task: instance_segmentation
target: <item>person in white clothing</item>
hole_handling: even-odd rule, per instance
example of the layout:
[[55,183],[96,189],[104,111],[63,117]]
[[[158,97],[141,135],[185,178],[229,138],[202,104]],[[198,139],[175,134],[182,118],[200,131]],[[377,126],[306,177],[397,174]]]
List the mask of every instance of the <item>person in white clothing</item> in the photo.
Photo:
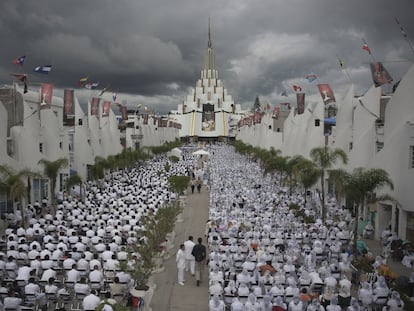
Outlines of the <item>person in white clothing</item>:
[[187,241],[184,242],[184,247],[186,258],[185,267],[185,271],[190,271],[193,276],[195,275],[195,258],[192,254],[192,251],[195,244],[193,241],[193,236],[189,236]]
[[178,283],[183,286],[184,284],[184,272],[186,260],[186,255],[184,249],[184,244],[181,244],[179,249],[176,255],[176,260],[178,272]]
[[209,303],[209,311],[225,311],[225,305],[223,301],[223,300],[220,299],[219,296],[214,295],[210,300]]
[[304,307],[299,295],[295,295],[293,299],[288,305],[288,310],[291,311],[302,311]]
[[233,301],[231,305],[231,311],[244,311],[246,310],[244,304],[239,301],[238,298],[233,298]]
[[92,292],[83,299],[82,304],[83,310],[88,311],[95,310],[95,309],[100,303],[101,299],[97,296],[97,293],[94,289]]

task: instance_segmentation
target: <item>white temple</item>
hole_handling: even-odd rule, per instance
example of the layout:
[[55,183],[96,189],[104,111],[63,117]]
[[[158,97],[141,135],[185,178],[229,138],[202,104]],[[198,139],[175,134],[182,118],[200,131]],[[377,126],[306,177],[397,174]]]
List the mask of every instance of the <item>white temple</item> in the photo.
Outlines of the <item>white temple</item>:
[[237,123],[241,117],[241,106],[235,103],[231,95],[229,95],[224,87],[222,82],[218,77],[218,72],[215,68],[215,53],[212,47],[211,35],[209,26],[208,37],[208,46],[205,52],[203,68],[201,72],[201,77],[196,83],[196,85],[186,97],[182,104],[179,104],[177,109],[170,112],[174,117],[182,126],[179,132],[179,136],[183,138],[187,137],[193,140],[212,140],[225,139],[231,137],[235,137],[237,129]]

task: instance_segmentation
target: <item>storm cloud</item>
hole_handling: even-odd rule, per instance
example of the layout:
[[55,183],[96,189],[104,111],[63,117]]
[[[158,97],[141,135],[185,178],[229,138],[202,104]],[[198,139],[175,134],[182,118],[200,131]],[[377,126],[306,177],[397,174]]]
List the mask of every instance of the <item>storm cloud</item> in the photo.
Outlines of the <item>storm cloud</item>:
[[[85,103],[92,94],[89,90],[77,88],[78,78],[88,76],[90,81],[99,81],[101,86],[110,85],[110,91],[117,91],[119,101],[127,101],[130,109],[140,103],[162,113],[168,112],[184,100],[186,94],[200,76],[204,51],[207,46],[208,22],[210,17],[213,46],[216,52],[216,65],[221,79],[234,99],[245,107],[251,106],[258,95],[262,101],[274,104],[286,99],[279,96],[285,90],[293,97],[292,84],[299,84],[309,94],[317,93],[316,85],[306,81],[305,76],[311,72],[317,75],[320,83],[329,83],[337,94],[345,92],[350,83],[348,74],[354,84],[356,92],[363,93],[372,85],[368,62],[375,60],[382,61],[396,82],[400,79],[414,60],[414,54],[395,21],[397,17],[409,38],[414,41],[414,2],[410,0],[387,1],[383,0],[314,0],[226,0],[201,1],[197,0],[154,0],[150,1],[124,0],[71,0],[40,0],[34,1],[17,0],[0,2],[0,35],[2,42],[0,53],[0,83],[11,84],[10,74],[23,69],[29,76],[29,89],[35,89],[40,82],[52,82],[58,90],[75,87],[78,98]],[[45,64],[54,65],[50,76],[39,76],[32,72],[33,67]],[[22,55],[28,56],[23,68],[17,68],[10,61]],[[338,57],[344,61],[348,76],[339,68]],[[362,49],[364,38],[372,51],[372,56]]]

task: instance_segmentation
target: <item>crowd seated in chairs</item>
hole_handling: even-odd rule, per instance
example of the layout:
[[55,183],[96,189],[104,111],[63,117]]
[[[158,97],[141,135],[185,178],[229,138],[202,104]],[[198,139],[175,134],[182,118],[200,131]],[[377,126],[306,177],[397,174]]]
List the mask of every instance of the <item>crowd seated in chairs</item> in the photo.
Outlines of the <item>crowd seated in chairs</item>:
[[[366,285],[351,283],[352,272],[350,255],[352,247],[352,218],[348,211],[342,208],[332,196],[327,199],[328,211],[326,224],[322,224],[311,204],[321,205],[317,195],[309,197],[305,205],[305,199],[299,188],[288,189],[280,184],[280,176],[269,174],[265,175],[257,162],[235,153],[233,147],[213,146],[214,156],[210,158],[210,202],[209,219],[206,226],[206,235],[208,239],[210,252],[209,258],[210,278],[214,283],[210,288],[210,310],[222,310],[223,305],[229,310],[355,310],[361,307],[372,308],[386,305],[392,300],[391,293],[383,291],[383,283],[376,288],[376,277],[369,280],[372,291],[367,290]],[[304,215],[315,218],[315,222],[304,223],[302,219],[295,216],[297,209]]]
[[[6,310],[17,310],[26,308],[56,310],[64,308],[68,310],[94,310],[96,305],[104,301],[123,303],[127,301],[125,294],[134,283],[128,273],[120,270],[119,263],[128,261],[128,245],[136,243],[138,237],[135,232],[144,228],[142,217],[154,214],[166,204],[176,200],[176,194],[169,191],[167,179],[169,175],[188,175],[195,157],[190,154],[183,160],[173,164],[165,155],[154,159],[144,165],[108,173],[103,180],[86,182],[85,200],[81,201],[75,198],[67,197],[59,202],[56,209],[56,215],[52,215],[43,209],[44,215],[37,214],[35,208],[29,204],[25,210],[26,229],[21,226],[19,221],[10,222],[5,236],[0,238],[0,298]],[[170,163],[170,171],[159,174],[164,169],[166,163]],[[18,213],[8,218],[18,217]]]

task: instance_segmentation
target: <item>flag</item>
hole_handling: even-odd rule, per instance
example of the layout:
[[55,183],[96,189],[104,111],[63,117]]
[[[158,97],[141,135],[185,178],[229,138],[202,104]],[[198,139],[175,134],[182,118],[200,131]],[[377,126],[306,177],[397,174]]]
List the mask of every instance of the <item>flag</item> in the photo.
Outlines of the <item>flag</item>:
[[120,108],[122,116],[122,118],[124,121],[128,120],[128,116],[127,109],[125,105],[122,105]]
[[110,101],[104,101],[103,106],[102,117],[108,117],[110,112],[110,103],[111,105]]
[[363,43],[362,49],[367,51],[369,54],[370,55],[371,55],[371,51],[367,43],[363,40],[364,44]]
[[393,80],[387,70],[386,70],[381,62],[373,62],[370,64],[372,76],[375,86],[376,87],[389,83],[391,83]]
[[11,74],[15,77],[20,81],[24,83],[24,93],[27,93],[28,91],[27,79],[27,75],[25,74]]
[[38,73],[47,74],[51,71],[52,67],[51,65],[42,65],[44,66],[39,66],[33,69],[34,72]]
[[23,65],[25,61],[26,57],[24,54],[23,56],[21,56],[17,58],[12,61],[13,64],[23,66]]
[[45,109],[49,109],[51,108],[53,92],[53,84],[47,83],[43,83],[41,84],[40,97],[40,108],[41,110]]
[[84,85],[85,87],[85,88],[89,89],[93,90],[91,89],[95,89],[99,86],[99,82],[95,82],[93,83],[88,83]]
[[288,95],[286,91],[287,90],[283,90],[283,93],[282,91],[281,96],[289,97],[288,96]]
[[113,102],[115,102],[117,98],[117,93],[115,92],[113,92],[112,96]]
[[310,83],[317,79],[317,76],[315,74],[311,73],[312,74],[309,74],[305,77],[308,81]]
[[293,89],[295,92],[299,92],[303,90],[302,89],[299,85],[293,85]]
[[329,85],[330,84],[318,84],[318,88],[321,96],[325,105],[328,104],[332,102],[336,102],[333,91]]
[[99,106],[100,98],[94,97],[93,99],[92,97],[91,110],[91,115],[93,116],[97,116],[95,117],[99,118]]
[[268,103],[267,102],[266,109],[266,110],[270,110],[271,108],[270,104]]
[[304,113],[305,99],[305,93],[297,93],[297,111],[298,115]]
[[274,119],[278,119],[279,117],[280,111],[280,107],[275,107],[272,114],[272,118]]
[[74,98],[74,90],[72,89],[65,89],[64,92],[64,104],[63,115],[64,123],[68,118],[68,116],[72,116],[73,117],[75,113]]
[[85,84],[88,79],[88,77],[83,77],[79,79],[78,84],[80,86],[86,85]]

